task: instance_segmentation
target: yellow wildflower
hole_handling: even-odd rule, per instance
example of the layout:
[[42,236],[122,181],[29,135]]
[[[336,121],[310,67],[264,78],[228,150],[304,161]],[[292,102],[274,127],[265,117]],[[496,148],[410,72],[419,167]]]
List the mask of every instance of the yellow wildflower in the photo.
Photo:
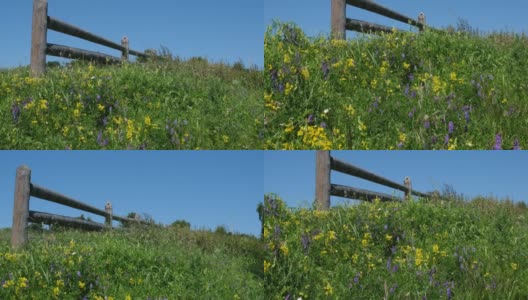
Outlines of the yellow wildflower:
[[332,295],[333,293],[333,289],[329,282],[327,282],[325,288],[324,286],[325,294],[326,295]]
[[348,115],[351,117],[355,115],[355,111],[354,107],[350,104],[349,104],[345,106],[345,110],[346,110]]
[[451,72],[450,75],[450,80],[452,81],[456,81],[457,79],[457,74],[455,72]]
[[291,83],[287,82],[285,86],[285,90],[284,91],[285,95],[286,95],[290,94],[293,89],[294,89],[294,87]]
[[44,110],[46,110],[48,108],[47,101],[43,99],[39,101],[39,109]]
[[144,117],[144,122],[147,127],[150,127],[152,124],[150,116],[149,117],[148,115]]
[[289,54],[286,53],[284,56],[284,59],[283,60],[285,64],[289,64],[291,62],[291,58],[290,58]]
[[85,285],[85,283],[81,281],[80,282],[79,280],[78,285],[80,289],[84,289]]
[[303,79],[307,79],[311,76],[310,75],[308,68],[304,67],[306,68],[302,68],[301,71],[301,75],[305,78]]
[[404,62],[403,65],[404,69],[407,70],[410,68],[410,64],[406,62]]
[[439,246],[436,244],[434,244],[433,247],[433,253],[437,254],[438,252],[439,254]]
[[351,68],[355,66],[355,63],[353,59],[352,58],[348,58],[350,59],[347,59],[347,67]]
[[511,267],[514,271],[517,270],[518,266],[517,264],[512,262],[511,265]]
[[266,273],[269,269],[271,266],[271,262],[269,262],[266,260],[264,260],[264,273]]
[[97,107],[99,111],[103,111],[105,107],[104,105],[99,103],[98,105],[97,103]]
[[229,141],[229,136],[225,135],[222,135],[222,139],[224,143],[228,143]]
[[418,268],[422,263],[423,265],[424,260],[423,253],[421,248],[417,248],[415,252],[416,252],[415,263]]
[[280,245],[280,251],[286,256],[288,255],[289,251],[289,250],[285,243],[284,243]]

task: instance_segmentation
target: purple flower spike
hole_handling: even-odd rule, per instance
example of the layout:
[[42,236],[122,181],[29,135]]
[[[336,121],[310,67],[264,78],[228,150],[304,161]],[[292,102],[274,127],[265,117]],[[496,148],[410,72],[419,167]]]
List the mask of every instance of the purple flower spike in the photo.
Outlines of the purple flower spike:
[[327,127],[327,124],[324,122],[323,121],[320,125],[320,127],[325,128]]
[[502,150],[502,138],[501,134],[497,134],[495,138],[495,144],[493,148],[493,150]]
[[449,142],[449,134],[446,134],[444,139],[444,143],[446,146]]
[[431,121],[428,120],[424,121],[424,127],[425,129],[429,129],[430,127],[430,122]]
[[454,129],[454,124],[451,120],[448,125],[448,133],[451,134],[453,133]]
[[310,124],[312,124],[314,120],[314,118],[312,114],[310,114],[307,119],[307,123]]
[[521,147],[520,147],[518,139],[515,139],[514,142],[513,150],[521,150]]

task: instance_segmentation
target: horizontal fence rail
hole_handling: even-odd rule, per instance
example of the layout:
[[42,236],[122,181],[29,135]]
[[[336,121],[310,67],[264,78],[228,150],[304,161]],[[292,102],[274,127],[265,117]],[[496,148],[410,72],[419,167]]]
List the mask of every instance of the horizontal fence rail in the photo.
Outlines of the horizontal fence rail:
[[360,20],[352,19],[346,17],[346,6],[349,5],[380,15],[417,27],[421,32],[426,28],[425,19],[425,15],[420,13],[417,20],[414,19],[369,0],[332,0],[331,11],[331,24],[333,37],[337,39],[346,39],[346,30],[349,30],[361,32],[371,32],[375,33],[380,32],[391,32],[392,28],[385,26]]
[[359,189],[352,187],[334,184],[331,183],[331,172],[332,170],[356,177],[364,179],[372,182],[399,190],[405,193],[405,198],[409,200],[412,194],[424,198],[428,198],[432,196],[431,194],[414,191],[409,177],[405,177],[403,185],[340,160],[332,157],[329,151],[317,151],[316,156],[316,208],[323,210],[330,208],[330,196],[335,196],[372,202],[375,198],[384,201],[399,201],[400,198],[387,194]]
[[[113,209],[111,203],[107,202],[104,210],[95,207],[35,184],[31,182],[31,169],[24,165],[17,168],[14,201],[13,214],[12,237],[11,244],[13,248],[17,248],[27,243],[28,239],[27,230],[28,222],[50,224],[57,224],[69,227],[91,230],[102,230],[112,228],[112,219],[124,223],[130,223],[134,222],[148,224],[147,222],[140,220],[113,215]],[[31,196],[101,216],[105,217],[105,224],[49,213],[29,210],[29,201]]]
[[[129,54],[141,57],[148,57],[148,55],[142,52],[129,49],[129,41],[127,37],[123,37],[120,44],[114,42],[102,37],[70,24],[52,17],[48,16],[48,5],[47,0],[34,0],[33,7],[32,35],[31,54],[31,74],[35,77],[41,76],[45,71],[46,55],[49,55],[73,59],[80,59],[94,61],[100,63],[114,63],[128,61]],[[65,46],[47,43],[47,31],[48,29],[86,40],[104,46],[121,51],[121,58],[116,57],[97,52]]]

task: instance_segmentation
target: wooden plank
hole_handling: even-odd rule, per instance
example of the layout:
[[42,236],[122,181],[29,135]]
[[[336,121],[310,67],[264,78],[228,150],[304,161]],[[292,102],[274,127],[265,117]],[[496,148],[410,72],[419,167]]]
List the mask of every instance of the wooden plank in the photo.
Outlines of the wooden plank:
[[330,205],[330,173],[331,169],[330,158],[330,152],[326,150],[322,151],[317,151],[316,154],[316,198],[315,200],[317,209],[321,210],[325,210],[329,209]]
[[98,62],[101,63],[119,63],[120,59],[116,57],[104,54],[99,52],[95,52],[76,48],[53,44],[47,44],[46,53],[49,55],[67,58],[74,59],[80,59]]
[[14,248],[18,248],[24,245],[28,241],[27,230],[27,224],[29,205],[30,193],[31,169],[24,165],[17,167],[15,185],[14,201],[13,214],[12,233],[11,246]]
[[397,12],[376,3],[372,1],[362,0],[346,0],[347,4],[372,12],[376,13],[395,20],[408,24],[418,27],[421,31],[424,26],[415,20]]
[[[52,17],[48,17],[48,28],[52,30],[73,36],[86,40],[115,49],[121,51],[125,51],[125,48],[117,43],[114,42],[94,34],[70,24],[57,19]],[[127,50],[130,54],[138,56],[147,57],[144,53],[132,50]]]
[[361,200],[371,202],[375,200],[373,199],[379,198],[381,202],[394,201],[399,201],[400,199],[387,194],[370,191],[366,190],[358,189],[351,187],[340,185],[332,184],[330,191],[331,195],[341,197],[352,199]]
[[346,5],[345,0],[332,0],[331,5],[331,27],[332,37],[335,39],[346,39],[345,21],[346,19]]
[[360,32],[368,33],[370,32],[374,33],[381,32],[391,33],[392,32],[392,28],[385,26],[377,24],[359,20],[351,19],[347,18],[346,21],[346,29],[349,30]]
[[[408,190],[405,186],[365,170],[335,158],[331,157],[331,168],[336,171],[350,175],[354,176],[392,188],[405,192]],[[412,194],[422,197],[429,197],[429,195],[416,191],[412,191]]]
[[65,216],[35,211],[29,211],[29,216],[28,220],[34,223],[57,224],[69,227],[77,228],[87,230],[96,230],[98,231],[106,229],[105,225],[91,221],[78,219]]
[[30,68],[32,77],[40,77],[45,73],[46,55],[47,27],[47,15],[48,5],[47,0],[34,0],[33,4],[32,27],[31,50]]

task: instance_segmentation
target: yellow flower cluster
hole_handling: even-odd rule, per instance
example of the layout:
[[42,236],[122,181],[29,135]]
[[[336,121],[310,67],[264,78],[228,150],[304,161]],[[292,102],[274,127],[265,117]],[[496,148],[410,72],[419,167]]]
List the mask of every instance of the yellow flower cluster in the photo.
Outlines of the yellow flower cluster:
[[303,144],[311,149],[331,150],[332,144],[328,138],[323,127],[306,125],[301,127],[297,133],[298,137],[302,137]]

